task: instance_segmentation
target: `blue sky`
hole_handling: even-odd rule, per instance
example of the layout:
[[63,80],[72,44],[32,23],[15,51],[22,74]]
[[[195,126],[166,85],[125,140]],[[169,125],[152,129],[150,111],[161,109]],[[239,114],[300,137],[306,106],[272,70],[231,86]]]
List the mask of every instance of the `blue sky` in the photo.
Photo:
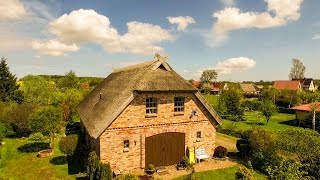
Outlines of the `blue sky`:
[[320,50],[320,0],[261,0],[257,1],[237,0],[197,0],[171,1],[129,0],[107,1],[94,0],[60,1],[39,1],[33,0],[27,1],[13,0],[8,2],[0,2],[0,56],[6,57],[11,70],[20,78],[28,74],[63,74],[72,69],[79,76],[95,76],[106,77],[113,69],[153,59],[155,52],[169,56],[169,64],[180,74],[187,79],[198,79],[202,71],[206,69],[215,69],[218,73],[218,80],[232,80],[230,81],[288,79],[292,58],[298,58],[305,64],[307,77],[320,78]]

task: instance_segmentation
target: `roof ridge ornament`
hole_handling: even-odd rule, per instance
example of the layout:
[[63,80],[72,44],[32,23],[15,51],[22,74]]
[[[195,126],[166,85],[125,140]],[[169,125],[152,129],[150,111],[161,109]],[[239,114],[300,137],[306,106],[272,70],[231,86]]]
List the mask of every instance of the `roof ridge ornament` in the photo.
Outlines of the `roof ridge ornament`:
[[155,53],[154,59],[155,57],[158,61],[162,62],[162,63],[167,61],[168,60],[168,56],[162,56],[158,53]]
[[166,62],[168,60],[168,56],[161,56],[160,54],[156,53],[154,57],[157,61],[156,60],[156,64],[153,66],[152,70],[156,70],[157,69],[161,66],[163,66],[167,71],[171,71],[171,69]]

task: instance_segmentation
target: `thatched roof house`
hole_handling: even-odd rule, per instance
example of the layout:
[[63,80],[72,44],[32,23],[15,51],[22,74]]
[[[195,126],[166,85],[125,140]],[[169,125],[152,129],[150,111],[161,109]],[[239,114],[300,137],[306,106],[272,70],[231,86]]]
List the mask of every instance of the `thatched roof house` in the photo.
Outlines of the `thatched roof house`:
[[[88,95],[78,106],[78,111],[84,128],[90,142],[91,149],[97,151],[102,161],[108,161],[114,169],[130,169],[144,166],[152,163],[155,165],[171,165],[177,161],[185,155],[187,147],[206,148],[210,154],[213,152],[215,137],[215,129],[216,125],[220,124],[221,120],[217,113],[207,104],[197,89],[187,81],[177,74],[161,56],[156,55],[154,60],[116,70],[112,73],[92,91]],[[166,153],[174,153],[171,156],[158,154],[153,157],[154,153],[157,152],[157,147],[148,143],[156,143],[159,141],[164,141],[175,146],[176,152],[166,151]],[[129,152],[121,146],[116,146],[120,142],[124,142],[124,148],[130,148]],[[194,140],[195,136],[202,139],[201,144]],[[158,159],[168,157],[172,157],[164,161]],[[129,161],[129,164],[120,164],[124,161]],[[206,135],[201,135],[202,131]],[[134,158],[129,160],[125,158]]]

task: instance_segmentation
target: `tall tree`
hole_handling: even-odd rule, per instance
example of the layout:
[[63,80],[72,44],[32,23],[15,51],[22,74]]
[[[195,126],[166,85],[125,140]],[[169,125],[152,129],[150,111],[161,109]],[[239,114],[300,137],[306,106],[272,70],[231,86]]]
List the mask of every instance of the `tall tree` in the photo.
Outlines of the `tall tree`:
[[201,77],[200,79],[202,83],[207,83],[213,80],[217,79],[218,74],[217,73],[215,70],[204,70],[202,73]]
[[21,91],[19,91],[19,85],[17,85],[17,78],[11,73],[7,64],[6,65],[6,60],[3,56],[1,59],[0,66],[0,100],[4,102],[6,102],[12,100],[16,101],[16,102],[20,103],[23,101],[23,97]]
[[70,70],[70,71],[65,74],[65,75],[61,80],[59,84],[60,88],[68,88],[66,89],[78,88],[79,86],[79,80],[74,71]]
[[298,59],[292,59],[292,65],[289,76],[290,79],[303,79],[305,76],[305,67],[302,62]]

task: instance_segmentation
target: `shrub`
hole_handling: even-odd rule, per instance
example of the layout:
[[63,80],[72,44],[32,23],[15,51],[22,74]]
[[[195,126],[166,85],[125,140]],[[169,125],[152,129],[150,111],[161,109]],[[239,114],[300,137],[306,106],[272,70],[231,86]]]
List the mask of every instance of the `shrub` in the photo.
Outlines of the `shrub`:
[[141,179],[137,176],[130,174],[123,174],[118,176],[114,179],[117,180],[139,180]]
[[286,160],[282,159],[279,163],[278,165],[273,166],[269,166],[266,171],[270,179],[298,179],[300,180],[305,178],[307,177],[303,177],[308,173],[302,170],[301,171],[302,164],[301,164],[298,162],[291,160]]
[[32,133],[34,134],[30,134],[28,139],[32,141],[36,141],[41,142],[41,141],[45,141],[49,138],[45,137],[42,133]]
[[250,145],[248,140],[246,139],[239,139],[238,141],[237,139],[236,145],[238,152],[239,150],[240,155],[245,156],[250,156],[252,152],[252,149]]
[[78,139],[79,139],[77,134],[72,134],[70,135],[65,136],[67,137],[62,137],[59,143],[59,148],[62,153],[69,155],[73,155],[78,144]]
[[97,155],[95,151],[89,153],[88,162],[87,169],[86,167],[86,172],[90,180],[95,180],[95,179],[97,176],[97,171],[99,167],[100,163]]
[[227,148],[226,148],[222,146],[217,146],[219,147],[215,148],[213,157],[214,156],[215,157],[221,158],[225,158],[226,157],[228,153]]
[[4,124],[0,122],[0,141],[1,143],[4,138],[6,134],[6,128]]
[[96,179],[101,180],[111,180],[113,179],[113,175],[109,162],[108,164],[102,163],[100,163],[97,169],[96,178]]
[[249,169],[248,171],[248,169],[244,167],[240,167],[239,169],[235,174],[235,179],[238,180],[253,180],[255,179],[250,171]]

